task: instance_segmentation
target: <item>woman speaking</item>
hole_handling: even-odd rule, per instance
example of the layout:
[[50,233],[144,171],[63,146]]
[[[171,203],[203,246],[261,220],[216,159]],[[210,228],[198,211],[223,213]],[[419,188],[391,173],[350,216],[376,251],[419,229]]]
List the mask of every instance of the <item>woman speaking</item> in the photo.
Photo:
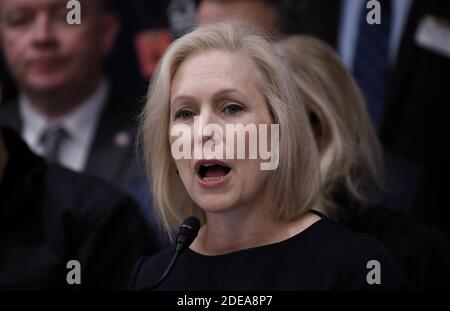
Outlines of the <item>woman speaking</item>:
[[[320,158],[306,111],[298,95],[291,73],[277,53],[273,44],[260,34],[252,30],[227,24],[217,24],[198,28],[173,43],[162,58],[152,81],[143,115],[142,138],[145,160],[154,200],[162,221],[169,233],[178,228],[185,217],[193,215],[201,219],[202,225],[198,235],[188,249],[181,254],[173,268],[156,290],[316,290],[405,289],[405,283],[383,246],[369,235],[357,234],[335,223],[315,210],[320,210],[323,203],[320,176]],[[155,283],[163,274],[173,255],[173,250],[169,249],[157,255],[140,260],[135,270],[132,285],[134,290],[144,289]],[[251,157],[251,149],[267,143],[278,163],[275,168],[263,169],[265,160],[260,153]],[[224,134],[231,125],[247,129],[257,128],[257,136],[246,130],[242,135],[246,140],[244,153],[235,140]]]

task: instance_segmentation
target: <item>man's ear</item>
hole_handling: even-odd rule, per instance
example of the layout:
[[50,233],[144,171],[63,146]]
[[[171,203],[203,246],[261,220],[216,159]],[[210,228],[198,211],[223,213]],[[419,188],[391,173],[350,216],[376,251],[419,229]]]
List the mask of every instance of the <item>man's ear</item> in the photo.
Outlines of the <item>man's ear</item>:
[[113,12],[108,12],[101,17],[101,24],[102,30],[101,35],[102,51],[104,55],[109,55],[113,48],[118,34],[120,29],[120,19],[117,13]]

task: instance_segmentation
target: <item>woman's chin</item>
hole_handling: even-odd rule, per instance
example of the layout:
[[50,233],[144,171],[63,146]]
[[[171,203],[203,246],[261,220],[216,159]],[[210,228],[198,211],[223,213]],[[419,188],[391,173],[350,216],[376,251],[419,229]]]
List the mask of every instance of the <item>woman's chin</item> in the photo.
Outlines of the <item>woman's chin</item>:
[[216,214],[226,212],[231,210],[237,204],[233,204],[230,200],[225,200],[218,198],[214,198],[212,197],[207,199],[205,198],[200,201],[198,205],[205,213],[209,213]]

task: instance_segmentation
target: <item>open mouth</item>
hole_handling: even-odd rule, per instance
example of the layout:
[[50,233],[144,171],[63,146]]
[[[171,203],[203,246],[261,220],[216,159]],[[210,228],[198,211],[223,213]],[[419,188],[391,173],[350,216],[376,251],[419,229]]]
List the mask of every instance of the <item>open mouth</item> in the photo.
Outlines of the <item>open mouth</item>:
[[219,161],[213,160],[209,160],[205,161],[200,161],[196,163],[196,172],[202,184],[206,186],[214,186],[226,181],[228,175],[231,170],[231,168],[224,163]]

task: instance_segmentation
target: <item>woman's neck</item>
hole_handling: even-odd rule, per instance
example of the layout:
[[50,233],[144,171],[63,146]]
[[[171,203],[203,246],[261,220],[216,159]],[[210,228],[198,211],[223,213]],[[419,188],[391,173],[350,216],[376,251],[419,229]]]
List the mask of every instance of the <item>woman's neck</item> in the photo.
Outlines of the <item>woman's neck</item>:
[[191,246],[191,249],[201,254],[208,255],[219,255],[229,253],[240,250],[271,244],[283,241],[301,232],[320,219],[319,216],[309,213],[306,214],[299,219],[291,222],[286,222],[276,221],[274,217],[270,217],[268,213],[263,213],[260,211],[240,211],[238,210],[225,213],[207,215],[207,222],[201,229],[197,238]]

